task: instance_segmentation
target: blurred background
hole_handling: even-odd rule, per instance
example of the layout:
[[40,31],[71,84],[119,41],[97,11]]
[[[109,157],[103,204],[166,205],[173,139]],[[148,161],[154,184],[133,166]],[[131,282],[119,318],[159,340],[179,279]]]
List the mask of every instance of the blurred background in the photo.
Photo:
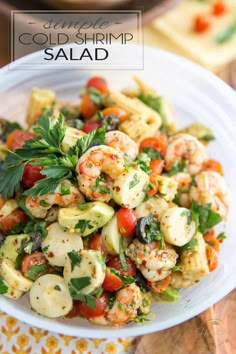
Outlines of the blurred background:
[[[195,61],[221,76],[234,86],[236,73],[235,70],[236,48],[236,0],[35,0],[31,1],[23,0],[0,0],[0,66],[7,64],[10,60],[10,15],[12,10],[80,10],[78,9],[89,10],[106,9],[141,10],[144,33],[144,44],[165,49],[187,57]],[[33,14],[23,17],[23,23],[29,20],[33,20]]]

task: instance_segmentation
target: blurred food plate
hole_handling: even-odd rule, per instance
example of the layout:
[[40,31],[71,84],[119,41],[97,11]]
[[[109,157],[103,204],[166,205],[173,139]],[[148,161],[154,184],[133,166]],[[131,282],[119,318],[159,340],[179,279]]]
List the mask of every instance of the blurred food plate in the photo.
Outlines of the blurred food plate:
[[[206,1],[194,0],[183,0],[176,7],[153,22],[153,26],[162,43],[164,42],[164,48],[170,50],[172,45],[175,53],[176,46],[179,50],[178,54],[184,55],[188,58],[197,62],[211,70],[216,71],[220,68],[236,58],[236,0],[210,0]],[[200,23],[201,27],[196,28],[196,22]],[[220,4],[217,9],[216,4]],[[169,47],[165,48],[165,43]],[[221,11],[219,7],[221,5]]]

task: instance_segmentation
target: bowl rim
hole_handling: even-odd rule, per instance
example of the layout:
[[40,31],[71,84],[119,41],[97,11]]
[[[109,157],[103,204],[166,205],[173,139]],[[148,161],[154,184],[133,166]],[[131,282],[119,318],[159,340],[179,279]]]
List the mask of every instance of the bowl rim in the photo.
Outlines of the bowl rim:
[[[150,323],[146,322],[144,325],[132,327],[119,327],[117,328],[113,327],[91,326],[91,328],[85,328],[75,325],[71,326],[66,323],[62,323],[40,316],[36,319],[30,314],[24,312],[23,310],[14,308],[13,304],[9,306],[4,299],[0,301],[0,310],[7,311],[8,314],[29,325],[44,329],[57,333],[62,333],[66,335],[83,337],[87,338],[91,337],[96,338],[131,336],[137,336],[169,328],[179,324],[199,314],[220,300],[236,287],[236,281],[233,270],[227,282],[218,292],[211,295],[210,300],[206,300],[204,304],[196,304],[193,309],[188,309],[181,317],[173,318],[168,318],[161,323],[150,321]],[[222,80],[212,73],[195,63],[187,59],[172,53],[156,48],[148,46],[144,46],[144,51],[148,51],[152,55],[158,55],[163,61],[163,59],[177,65],[182,66],[196,75],[198,75],[199,80],[207,82],[219,92],[222,94],[222,99],[225,100],[227,96],[227,103],[231,105],[236,113],[236,94],[232,88]],[[14,66],[30,61],[39,56],[41,51],[38,51],[16,60]],[[7,65],[0,69],[0,78],[9,71],[9,75],[11,75]],[[21,69],[17,68],[17,71],[25,71],[25,69]],[[54,70],[52,65],[51,71]],[[137,46],[138,45],[133,45],[130,47]],[[12,73],[16,72],[13,69]],[[45,325],[45,319],[47,323]]]

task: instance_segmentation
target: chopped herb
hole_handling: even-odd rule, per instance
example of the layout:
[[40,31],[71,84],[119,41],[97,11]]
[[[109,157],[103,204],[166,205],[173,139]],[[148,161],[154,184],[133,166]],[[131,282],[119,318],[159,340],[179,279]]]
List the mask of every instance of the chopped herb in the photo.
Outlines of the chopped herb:
[[119,302],[118,307],[120,310],[123,310],[123,305],[124,304],[120,303]]
[[104,291],[102,287],[99,287],[99,288],[93,291],[90,295],[92,295],[96,297],[97,298],[98,298],[102,295],[103,291]]
[[138,178],[137,173],[135,173],[133,178],[135,178],[133,180],[129,182],[129,189],[131,189],[135,187],[136,185],[140,183],[140,180]]
[[216,34],[214,37],[214,39],[217,43],[222,44],[230,40],[235,36],[236,32],[236,21],[234,21],[234,22],[224,29]]
[[62,196],[67,195],[71,194],[70,193],[70,187],[67,185],[62,183],[61,186],[61,194]]
[[162,128],[166,128],[168,120],[167,119],[165,109],[165,99],[164,101],[163,97],[157,96],[147,93],[140,93],[138,97],[140,100],[148,106],[150,107],[158,113],[160,114],[162,121]]
[[149,301],[145,298],[143,298],[142,301],[142,306],[145,307],[149,306]]
[[184,159],[179,159],[181,160],[176,160],[173,165],[170,171],[168,172],[168,176],[170,177],[180,172],[186,172],[187,170],[188,165],[188,161]]
[[191,177],[191,185],[197,187],[196,177],[197,176],[193,175]]
[[22,221],[21,222],[10,228],[10,233],[13,234],[20,234],[24,228],[26,223]]
[[95,192],[96,191],[98,190],[101,194],[108,194],[110,193],[110,189],[107,187],[106,186],[106,185],[100,183],[105,183],[105,179],[101,176],[99,176],[96,178],[95,185],[93,186],[89,186],[90,189]]
[[85,295],[80,292],[82,289],[91,284],[91,278],[89,277],[83,277],[79,278],[72,278],[69,283],[69,287],[70,293],[73,299],[78,300],[79,300],[86,303],[89,307],[94,308],[96,307],[96,298],[91,295]]
[[57,285],[53,288],[56,289],[54,290],[61,291],[61,287],[60,289],[59,285]]
[[91,99],[96,105],[101,106],[102,104],[102,95],[100,91],[92,87],[91,87],[87,89],[87,91],[89,94]]
[[151,216],[139,218],[137,223],[136,230],[136,234],[140,242],[149,244],[150,243],[155,240],[160,241],[160,249],[165,249],[165,245],[164,236],[160,229],[160,222],[157,221],[153,216],[154,215],[149,215]]
[[90,207],[89,204],[82,204],[77,207],[81,210],[86,210]]
[[113,306],[115,302],[116,298],[115,294],[111,293],[110,295],[109,293],[108,305],[108,307],[110,310]]
[[15,261],[15,269],[20,270],[21,270],[22,261],[25,255],[25,254],[24,250],[20,249],[19,250],[19,251]]
[[123,270],[127,271],[128,267],[125,256],[124,251],[124,240],[123,236],[120,237],[119,248],[119,256],[120,260]]
[[0,294],[3,295],[7,293],[8,291],[8,287],[5,283],[2,277],[0,275]]
[[27,278],[29,278],[29,279],[34,281],[35,280],[39,277],[38,276],[45,272],[47,269],[47,265],[45,264],[36,264],[32,266],[29,270],[27,274]]
[[134,278],[130,276],[125,276],[123,275],[117,270],[115,268],[109,267],[109,268],[111,272],[112,273],[116,275],[123,281],[124,285],[127,285],[135,282],[135,278]]
[[142,323],[146,321],[150,321],[147,317],[147,315],[141,313],[139,314],[135,317],[133,321],[137,323]]
[[222,220],[221,216],[217,213],[211,210],[211,204],[208,204],[200,205],[195,201],[193,199],[191,207],[191,215],[196,224],[196,229],[200,231],[203,235],[204,234],[210,229],[222,221]]
[[44,200],[40,200],[39,204],[43,207],[47,208],[48,207],[51,205]]
[[217,238],[219,242],[223,242],[227,237],[225,232],[221,232],[217,237]]
[[83,128],[83,122],[79,119],[73,119],[68,121],[67,122],[68,126],[73,127],[79,130],[82,130]]
[[92,227],[94,226],[90,224],[90,220],[82,219],[81,220],[80,219],[76,225],[75,224],[75,229],[79,229],[82,234],[84,233],[87,228],[90,229],[94,228]]
[[81,258],[80,256],[76,251],[72,250],[72,251],[67,253],[68,257],[70,258],[71,264],[71,270],[72,272],[77,264],[78,266],[81,262]]
[[143,149],[144,153],[146,153],[151,160],[160,159],[164,160],[162,159],[164,159],[161,153],[156,149],[152,147],[144,147]]
[[180,252],[182,252],[188,250],[189,250],[195,253],[196,252],[195,247],[196,246],[198,242],[196,238],[195,240],[194,236],[188,243],[181,247],[180,248]]
[[180,265],[175,265],[172,269],[171,267],[171,271],[174,272],[182,272],[182,266]]
[[24,248],[24,250],[27,254],[31,254],[32,253],[33,243],[31,240],[30,242],[28,242]]
[[48,246],[50,245],[46,246],[42,248],[42,252],[45,253],[47,252],[50,246]]

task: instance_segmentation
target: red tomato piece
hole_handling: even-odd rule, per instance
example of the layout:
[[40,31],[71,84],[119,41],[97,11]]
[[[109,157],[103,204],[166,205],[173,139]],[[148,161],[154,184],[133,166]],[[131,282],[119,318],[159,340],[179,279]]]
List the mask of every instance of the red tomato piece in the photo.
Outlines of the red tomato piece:
[[106,271],[106,273],[104,281],[102,285],[102,286],[105,291],[109,291],[111,292],[119,290],[124,284],[120,277],[115,274],[111,272],[111,271],[107,266]]
[[[46,264],[47,262],[46,258],[42,252],[37,251],[33,253],[25,255],[22,261],[21,269],[23,274],[27,277],[29,271],[32,266],[42,264]],[[37,274],[40,275],[42,274]]]
[[11,227],[12,228],[17,225],[21,222],[23,222],[23,223],[27,221],[27,217],[25,213],[20,209],[16,209],[16,210],[1,219],[1,227],[2,231],[7,233],[11,231]]
[[118,117],[120,121],[120,123],[121,123],[128,118],[128,116],[127,112],[123,109],[119,107],[113,106],[115,107],[109,107],[103,110],[102,112],[103,116],[109,115],[112,114]]
[[95,114],[99,108],[93,101],[90,96],[89,93],[87,93],[83,95],[80,105],[81,112],[84,118],[87,119],[88,119],[95,115]]
[[156,282],[152,282],[148,281],[147,284],[150,289],[155,293],[159,293],[164,292],[169,285],[171,280],[171,276],[167,276],[167,277],[160,281]]
[[213,15],[218,16],[220,16],[224,14],[228,11],[228,8],[225,2],[221,0],[218,0],[214,2],[212,6],[212,11]]
[[85,122],[83,126],[83,131],[86,133],[88,133],[100,127],[100,123],[94,120],[90,120],[86,122]]
[[88,88],[92,87],[96,89],[102,93],[103,94],[107,94],[109,92],[108,85],[106,81],[106,80],[101,77],[93,77],[89,79],[86,85],[86,88]]
[[220,248],[220,244],[219,240],[215,237],[215,230],[213,229],[212,228],[209,232],[203,235],[204,236],[204,240],[209,243],[210,246],[214,248],[214,250],[216,250],[218,252]]
[[145,138],[141,141],[139,149],[141,152],[144,151],[144,148],[153,148],[157,150],[160,154],[164,156],[166,152],[167,142],[166,144],[166,139],[162,138],[164,134],[157,137],[149,137]]
[[5,203],[5,201],[0,194],[0,208],[2,208],[2,207]]
[[138,218],[134,210],[132,209],[120,208],[117,213],[117,217],[118,227],[121,234],[126,237],[132,236],[135,232],[135,228],[137,223]]
[[34,186],[35,182],[42,179],[46,177],[39,172],[43,169],[43,166],[33,165],[29,163],[27,163],[25,167],[24,172],[22,179],[22,183],[23,183],[25,187],[30,188]]
[[149,178],[150,184],[148,188],[148,193],[149,197],[153,197],[157,193],[159,185],[158,184],[158,180],[157,182],[156,176],[155,174],[151,174]]
[[107,266],[113,268],[117,270],[122,274],[120,275],[129,276],[135,276],[136,272],[136,266],[132,260],[128,257],[127,256],[125,257],[128,268],[127,270],[124,270],[121,264],[119,256],[114,256],[107,262]]
[[108,298],[106,294],[104,293],[98,298],[96,298],[96,306],[94,309],[88,306],[86,303],[79,301],[76,302],[76,307],[77,305],[80,314],[85,316],[87,318],[91,318],[100,316],[104,315],[106,308],[108,304]]
[[33,138],[37,135],[36,134],[32,132],[29,132],[21,130],[14,130],[13,132],[8,135],[6,143],[8,148],[9,149],[13,151],[22,147],[25,143],[25,141]]
[[198,33],[201,33],[206,31],[210,28],[211,24],[211,17],[207,14],[199,14],[201,15],[197,15],[194,19],[194,31]]
[[156,175],[160,175],[162,173],[164,166],[164,160],[160,160],[156,159],[158,160],[151,160],[150,163],[151,173]]

